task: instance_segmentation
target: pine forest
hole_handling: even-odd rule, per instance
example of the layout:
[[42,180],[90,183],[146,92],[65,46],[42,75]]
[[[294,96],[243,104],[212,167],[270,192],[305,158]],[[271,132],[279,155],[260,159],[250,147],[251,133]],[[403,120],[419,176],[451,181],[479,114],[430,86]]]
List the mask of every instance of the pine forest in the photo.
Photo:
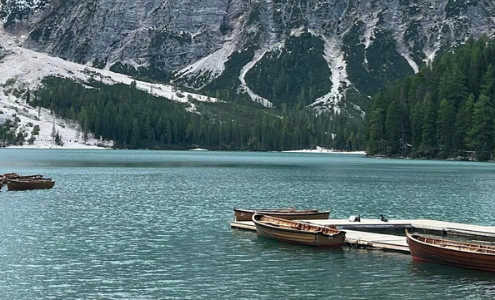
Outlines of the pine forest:
[[385,156],[436,159],[456,158],[461,160],[472,159],[483,161],[492,159],[495,149],[494,121],[495,115],[495,43],[485,37],[478,40],[468,39],[464,45],[438,56],[430,65],[426,66],[418,73],[403,80],[390,84],[375,95],[366,120],[366,149],[369,156],[381,155]]
[[136,88],[134,84],[130,86],[121,84],[105,85],[93,80],[90,83],[92,89],[70,80],[53,77],[49,77],[43,80],[43,87],[37,93],[36,98],[29,104],[52,109],[52,113],[62,118],[78,121],[84,138],[93,133],[96,137],[106,140],[114,140],[116,148],[185,149],[198,147],[215,150],[275,151],[313,148],[319,146],[344,150],[364,150],[364,130],[362,122],[342,116],[331,117],[326,113],[317,113],[312,109],[299,106],[291,110],[285,106],[278,110],[264,108],[250,100],[234,99],[226,103],[215,103],[193,102],[198,111],[190,112],[181,104],[157,97]]

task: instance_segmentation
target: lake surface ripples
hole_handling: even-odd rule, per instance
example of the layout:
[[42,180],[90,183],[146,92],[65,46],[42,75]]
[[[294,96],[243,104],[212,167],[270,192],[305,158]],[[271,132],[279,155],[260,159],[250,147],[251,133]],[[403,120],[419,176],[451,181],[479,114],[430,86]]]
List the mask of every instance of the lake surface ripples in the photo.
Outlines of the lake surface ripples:
[[447,296],[456,299],[492,299],[495,295],[495,274],[415,262],[407,255],[397,253],[354,249],[324,250],[285,244],[257,237],[255,233],[229,229],[233,207],[288,207],[330,209],[332,218],[345,218],[359,213],[364,218],[377,218],[381,212],[391,219],[432,219],[494,226],[495,164],[480,163],[371,159],[351,155],[203,152],[54,150],[25,150],[1,149],[0,173],[15,171],[22,174],[42,174],[57,180],[53,190],[21,192],[0,192],[0,299],[316,299],[436,299]]

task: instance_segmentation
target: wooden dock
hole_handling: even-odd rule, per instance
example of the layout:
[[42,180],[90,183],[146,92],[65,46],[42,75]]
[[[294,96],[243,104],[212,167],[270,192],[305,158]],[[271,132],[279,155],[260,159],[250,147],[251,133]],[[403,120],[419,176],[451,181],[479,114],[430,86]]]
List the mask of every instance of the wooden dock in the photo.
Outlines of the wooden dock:
[[[362,248],[379,249],[409,253],[409,248],[406,241],[406,237],[398,235],[368,232],[363,230],[385,230],[390,229],[403,230],[408,229],[421,230],[427,232],[435,232],[450,235],[461,235],[475,237],[495,238],[495,226],[481,226],[430,220],[392,220],[385,222],[375,219],[363,219],[359,222],[351,222],[345,219],[329,219],[327,220],[302,220],[300,221],[321,225],[335,225],[340,229],[346,231],[346,244],[351,247]],[[230,224],[231,228],[256,231],[254,223],[250,221],[235,221]]]

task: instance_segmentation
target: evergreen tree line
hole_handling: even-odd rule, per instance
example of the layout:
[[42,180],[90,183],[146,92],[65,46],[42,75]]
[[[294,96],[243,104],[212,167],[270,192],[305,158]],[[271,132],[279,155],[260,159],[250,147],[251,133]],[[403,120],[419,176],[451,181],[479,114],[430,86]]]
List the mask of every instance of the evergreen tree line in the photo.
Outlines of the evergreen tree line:
[[431,65],[425,67],[418,73],[394,84],[390,84],[375,95],[366,120],[366,148],[368,155],[406,156],[444,159],[451,157],[473,157],[478,160],[483,161],[493,158],[495,147],[495,42],[483,37],[478,40],[469,39],[465,44],[436,58]]
[[77,121],[85,138],[91,133],[100,138],[114,141],[117,148],[182,149],[197,147],[222,150],[276,151],[294,149],[313,148],[317,146],[347,150],[364,150],[364,136],[361,122],[353,122],[344,116],[331,117],[325,113],[317,114],[311,109],[291,110],[284,109],[279,111],[257,108],[229,103],[225,104],[218,103],[210,104],[195,102],[196,106],[201,108],[199,113],[187,112],[183,104],[173,102],[136,89],[135,84],[129,86],[121,84],[107,86],[94,81],[90,82],[92,89],[66,79],[52,77],[44,79],[43,87],[37,92],[37,98],[30,104],[49,108],[59,117]]
[[9,145],[23,145],[24,141],[24,135],[20,132],[16,134],[15,127],[16,129],[17,124],[17,120],[11,121],[13,120],[7,119],[5,123],[1,124],[0,125],[0,147],[3,147]]

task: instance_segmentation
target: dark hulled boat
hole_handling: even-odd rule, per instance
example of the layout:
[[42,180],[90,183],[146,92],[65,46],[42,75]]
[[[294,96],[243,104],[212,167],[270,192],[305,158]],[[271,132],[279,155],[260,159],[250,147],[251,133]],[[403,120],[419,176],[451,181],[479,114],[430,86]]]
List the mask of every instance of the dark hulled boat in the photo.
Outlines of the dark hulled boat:
[[40,179],[11,179],[7,181],[7,185],[8,191],[21,191],[25,190],[46,189],[52,189],[55,184],[56,183],[49,178],[44,179],[42,178]]
[[407,243],[408,243],[412,258],[416,260],[458,267],[495,272],[495,246],[486,245],[475,243],[462,242],[437,238],[425,237],[415,234],[411,234],[406,229]]
[[271,216],[256,213],[252,219],[256,227],[257,234],[269,238],[284,242],[321,247],[339,247],[345,242],[345,232],[332,227],[321,226],[298,221],[283,219]]
[[254,214],[256,212],[260,214],[268,215],[280,218],[292,220],[303,220],[324,219],[328,219],[330,212],[328,211],[319,212],[319,211],[315,209],[301,210],[297,210],[293,208],[266,209],[260,209],[252,210],[240,209],[234,208],[235,220],[238,221],[251,221]]

